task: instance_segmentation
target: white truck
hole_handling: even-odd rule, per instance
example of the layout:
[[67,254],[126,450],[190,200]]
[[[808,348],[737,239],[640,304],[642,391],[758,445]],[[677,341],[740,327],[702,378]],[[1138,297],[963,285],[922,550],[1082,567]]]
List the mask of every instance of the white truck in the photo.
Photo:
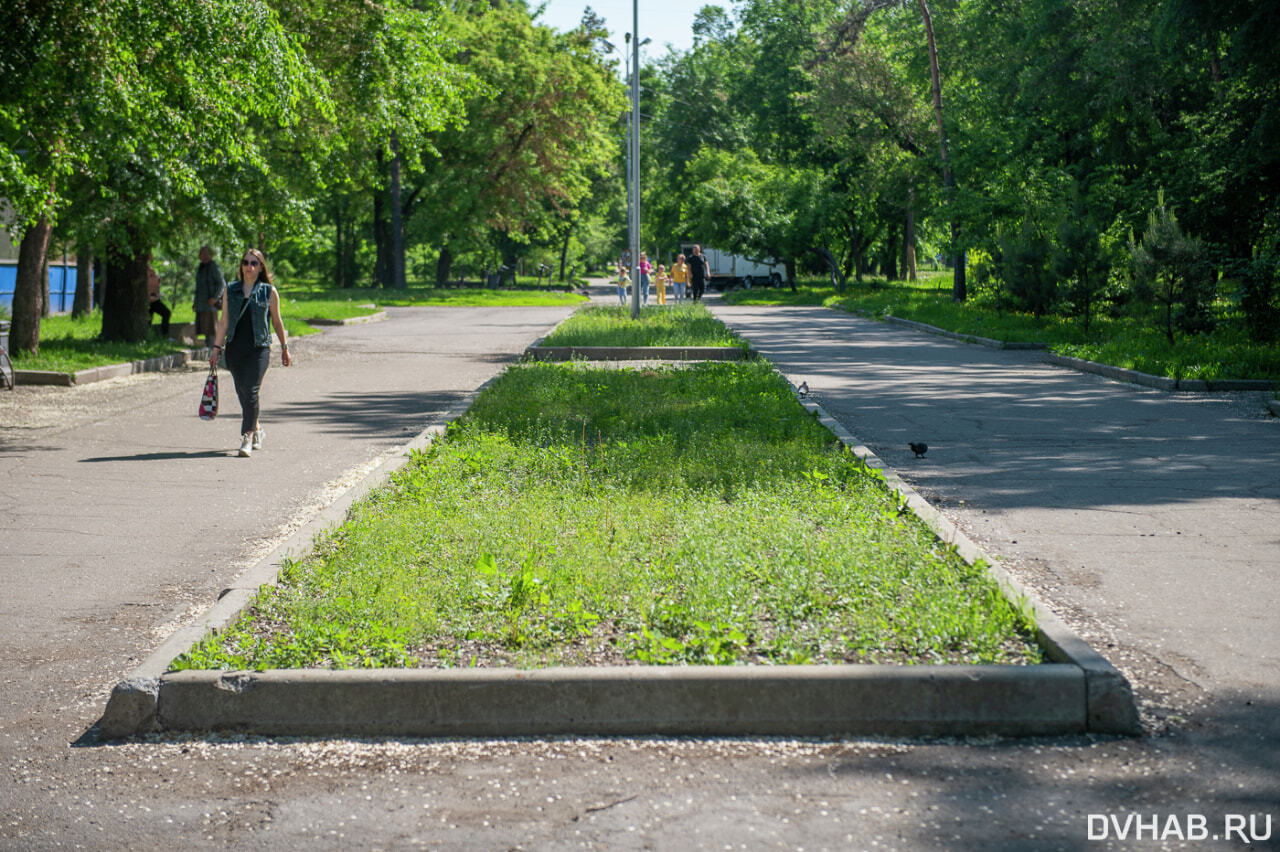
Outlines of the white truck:
[[[711,248],[703,247],[702,254],[707,258],[710,270],[709,286],[717,290],[724,290],[737,287],[748,288],[755,286],[782,286],[784,267],[782,263],[771,258],[763,259],[754,259]],[[691,256],[693,244],[686,244],[681,246],[681,251],[687,258]]]

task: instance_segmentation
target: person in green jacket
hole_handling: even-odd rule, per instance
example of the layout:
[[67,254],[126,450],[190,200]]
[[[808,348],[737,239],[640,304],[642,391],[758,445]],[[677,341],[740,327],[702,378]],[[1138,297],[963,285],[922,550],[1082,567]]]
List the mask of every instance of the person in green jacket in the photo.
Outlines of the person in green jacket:
[[221,307],[221,299],[225,284],[223,275],[215,260],[210,246],[204,245],[199,250],[199,264],[197,268],[193,308],[195,312],[197,336],[203,335],[206,346],[211,346],[214,340],[218,312]]

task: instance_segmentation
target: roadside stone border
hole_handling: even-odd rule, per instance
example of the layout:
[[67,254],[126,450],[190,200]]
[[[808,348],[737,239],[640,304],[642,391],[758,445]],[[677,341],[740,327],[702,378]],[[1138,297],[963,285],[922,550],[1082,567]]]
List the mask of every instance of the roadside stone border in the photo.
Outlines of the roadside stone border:
[[[239,577],[196,622],[175,632],[114,689],[96,729],[100,737],[115,738],[162,730],[237,730],[269,735],[407,736],[620,735],[883,735],[887,736],[1048,735],[1079,733],[1137,734],[1140,730],[1129,684],[1122,675],[998,567],[990,569],[1009,600],[1036,613],[1038,638],[1053,663],[1038,665],[895,666],[857,665],[690,667],[640,666],[585,668],[435,670],[431,669],[216,671],[168,672],[171,661],[209,633],[223,629],[250,603],[260,587],[276,583],[282,560],[307,553],[317,534],[343,521],[351,505],[406,464],[411,450],[427,447],[492,380],[320,513],[282,545]],[[887,482],[936,533],[970,562],[985,558],[977,547],[812,400],[800,399],[851,451],[884,474]]]
[[1103,376],[1114,380],[1127,382],[1167,391],[1200,392],[1213,392],[1271,390],[1277,387],[1279,383],[1263,380],[1241,380],[1237,379],[1207,380],[1177,379],[1158,376],[1049,352],[1045,357],[1049,363]]
[[[919,519],[927,525],[942,542],[954,546],[961,557],[971,565],[982,561],[1010,603],[1017,608],[1031,612],[1036,624],[1036,636],[1049,659],[1058,664],[1074,667],[1083,674],[1085,685],[1085,717],[1082,731],[1119,734],[1137,734],[1140,730],[1139,719],[1130,684],[1120,672],[1065,624],[1029,590],[985,554],[980,547],[926,500],[814,401],[801,397],[801,404],[816,415],[821,423],[868,466],[881,472],[887,484]],[[1015,667],[1030,672],[1046,666]]]
[[372,322],[382,321],[387,319],[387,315],[385,311],[379,311],[369,315],[340,319],[309,318],[302,320],[307,324],[315,326],[347,326]]
[[147,359],[110,365],[71,372],[15,370],[15,383],[26,385],[51,385],[69,387],[75,385],[81,385],[144,372],[156,372],[182,367],[191,362],[208,359],[210,354],[209,347],[202,347]]
[[[1055,365],[1103,376],[1110,379],[1127,382],[1166,391],[1202,392],[1271,390],[1280,387],[1280,381],[1230,379],[1214,380],[1172,379],[1046,351],[1045,360]],[[1037,342],[1009,342],[953,332],[920,322],[884,315],[883,320],[890,324],[913,329],[963,342],[976,344],[995,349],[1020,350],[1047,350],[1048,344]]]
[[885,314],[883,318],[885,322],[894,325],[918,330],[963,342],[975,344],[994,349],[1023,350],[1047,350],[1048,344],[1040,342],[1010,342],[955,332],[919,322],[900,318]]

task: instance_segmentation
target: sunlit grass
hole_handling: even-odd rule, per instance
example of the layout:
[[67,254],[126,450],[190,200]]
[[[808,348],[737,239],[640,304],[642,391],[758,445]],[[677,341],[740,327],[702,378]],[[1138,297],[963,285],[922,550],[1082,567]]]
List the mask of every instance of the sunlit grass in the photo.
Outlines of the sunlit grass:
[[286,565],[280,586],[266,589],[230,629],[197,645],[178,667],[239,668],[394,666],[702,664],[1032,662],[1040,659],[1024,623],[980,566],[969,566],[899,505],[881,479],[840,446],[796,401],[790,388],[765,363],[712,364],[687,369],[595,370],[573,365],[528,364],[512,367],[440,441],[352,510],[346,523],[322,540],[311,557]]
[[668,346],[736,346],[746,349],[747,343],[717,320],[704,305],[687,303],[678,305],[642,307],[638,319],[632,319],[628,308],[613,306],[589,306],[581,308],[559,326],[542,343],[546,346],[605,346],[609,347]]

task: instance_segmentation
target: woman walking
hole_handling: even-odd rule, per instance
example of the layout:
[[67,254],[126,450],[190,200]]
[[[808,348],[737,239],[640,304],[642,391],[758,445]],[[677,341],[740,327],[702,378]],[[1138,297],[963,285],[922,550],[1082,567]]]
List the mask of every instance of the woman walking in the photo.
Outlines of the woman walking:
[[259,392],[270,358],[270,335],[273,327],[282,346],[282,366],[289,367],[291,360],[280,312],[278,293],[272,284],[262,253],[254,249],[248,249],[243,253],[236,279],[228,285],[215,331],[215,342],[210,361],[212,367],[216,367],[219,353],[224,353],[227,368],[231,373],[242,411],[240,457],[249,457],[252,450],[260,449],[265,435],[259,424]]
[[673,285],[673,289],[675,301],[679,302],[685,299],[686,288],[689,278],[689,271],[684,254],[678,254],[675,261],[672,266],[670,274]]

